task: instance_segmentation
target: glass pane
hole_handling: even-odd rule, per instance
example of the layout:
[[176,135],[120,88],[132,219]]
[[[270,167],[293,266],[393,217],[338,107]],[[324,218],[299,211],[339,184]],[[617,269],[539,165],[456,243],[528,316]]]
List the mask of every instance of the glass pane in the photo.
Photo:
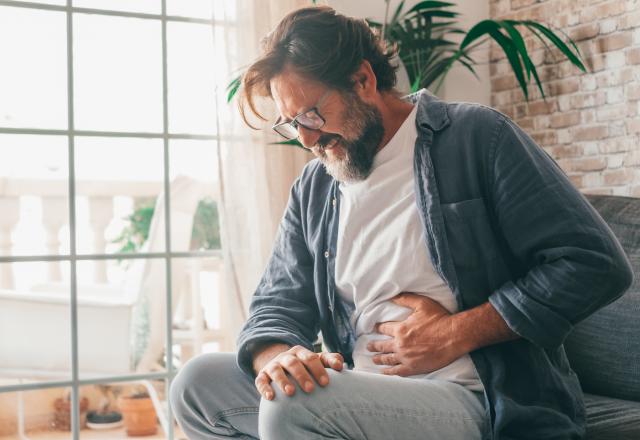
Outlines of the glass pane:
[[[123,382],[81,387],[81,396],[87,397],[90,403],[87,418],[87,429],[83,429],[80,433],[80,438],[84,440],[102,439],[115,440],[124,440],[139,436],[146,439],[165,439],[169,437],[164,431],[163,426],[167,426],[166,400],[166,380],[141,380],[136,382]],[[184,438],[181,432],[176,429],[174,438]]]
[[0,219],[0,255],[27,255],[58,254],[68,252],[69,242],[64,234],[69,228],[68,186],[68,142],[65,136],[15,135],[0,134],[0,211],[2,215]]
[[209,25],[188,23],[168,22],[168,47],[169,113],[169,128],[172,133],[195,133],[210,134],[215,132],[216,128],[215,109],[215,88],[216,70],[220,64],[214,51],[212,29]]
[[161,13],[161,0],[137,0],[133,1],[129,0],[73,0],[73,7],[82,7],[98,9],[133,12],[159,14]]
[[[20,425],[30,440],[64,440],[73,438],[70,431],[71,421],[71,411],[70,388],[49,388],[45,389],[16,392],[0,392],[0,439],[7,440],[18,440],[26,438],[19,435]],[[82,416],[86,416],[89,403],[89,399],[81,399]],[[4,381],[0,379],[0,385],[12,385],[11,381]]]
[[210,19],[212,18],[212,3],[223,3],[225,0],[167,0],[167,15],[174,16],[180,16]]
[[172,270],[176,273],[182,274],[182,281],[177,280],[177,285],[180,289],[173,289],[172,301],[175,309],[173,323],[173,341],[174,367],[179,368],[194,356],[207,352],[234,351],[237,331],[242,323],[240,308],[235,298],[225,294],[222,257],[207,257],[203,258],[172,258]]
[[74,14],[74,47],[75,123],[77,129],[115,131],[162,132],[162,80],[161,21],[152,20],[81,14]]
[[240,57],[245,55],[239,48],[237,38],[237,29],[219,25],[214,26],[214,34],[216,61],[216,83],[218,88],[217,95],[217,102],[220,109],[217,115],[219,119],[220,134],[229,133],[237,134],[239,130],[246,127],[239,116],[235,100],[227,104],[227,95],[226,86],[244,69],[240,66],[247,61],[241,61]]
[[[164,214],[161,210],[154,224],[153,233],[149,236],[154,218],[154,208],[163,190],[163,144],[160,139],[78,137],[76,141],[76,189],[77,241],[78,253],[102,253],[150,251],[162,253],[165,249]],[[104,281],[102,274],[97,281]]]
[[172,227],[172,251],[207,250],[220,249],[220,236],[217,201],[217,171],[216,141],[186,140],[171,140],[170,145],[170,159]]
[[[35,0],[29,2],[32,3],[45,4],[52,5],[57,5],[62,6],[66,5],[66,0]],[[23,0],[7,0],[10,1],[25,1]]]
[[67,129],[67,74],[66,41],[66,17],[64,12],[52,11],[41,11],[32,9],[0,6],[0,58],[3,64],[0,73],[0,127],[19,127]]
[[13,262],[15,263],[0,263],[0,381],[5,379],[35,381],[58,380],[70,380],[71,364],[69,262]]
[[164,357],[165,347],[166,261],[160,257],[151,259],[137,259],[82,261],[78,262],[78,273],[87,272],[102,272],[106,274],[106,281],[96,281],[86,282],[79,279],[78,290],[78,304],[79,360],[80,377],[84,379],[137,372],[150,372],[164,369],[165,362]]

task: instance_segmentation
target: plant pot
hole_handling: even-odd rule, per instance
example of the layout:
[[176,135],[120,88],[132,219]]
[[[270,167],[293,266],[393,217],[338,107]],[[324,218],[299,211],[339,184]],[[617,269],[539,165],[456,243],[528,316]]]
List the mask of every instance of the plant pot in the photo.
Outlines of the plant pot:
[[[66,431],[71,431],[71,400],[63,398],[59,398],[54,401],[54,417],[52,423],[52,427],[57,430]],[[86,397],[82,397],[80,401],[80,419],[79,424],[81,429],[86,426],[86,420],[87,410],[89,406],[89,402]]]
[[157,419],[155,409],[151,400],[149,397],[120,397],[118,401],[119,408],[123,415],[127,436],[145,436],[157,434]]

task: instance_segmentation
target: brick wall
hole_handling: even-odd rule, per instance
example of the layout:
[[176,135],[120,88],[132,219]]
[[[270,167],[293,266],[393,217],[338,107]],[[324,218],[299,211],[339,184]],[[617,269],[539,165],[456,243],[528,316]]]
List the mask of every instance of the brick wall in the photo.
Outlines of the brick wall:
[[533,62],[537,67],[547,100],[543,100],[535,84],[529,87],[529,103],[526,102],[508,63],[500,49],[493,42],[490,50],[492,98],[492,106],[510,116],[556,159],[578,188],[585,193],[595,193],[640,196],[640,0],[490,0],[491,19],[532,19],[546,24],[558,33],[563,30],[576,42],[588,70],[586,74],[573,66],[555,49],[548,53],[542,44],[526,30],[522,31]]

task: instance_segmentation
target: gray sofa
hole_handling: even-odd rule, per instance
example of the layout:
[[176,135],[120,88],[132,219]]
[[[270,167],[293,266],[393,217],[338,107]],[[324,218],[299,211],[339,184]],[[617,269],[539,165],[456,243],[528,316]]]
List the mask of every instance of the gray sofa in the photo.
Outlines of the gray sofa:
[[616,196],[591,196],[587,198],[608,224],[618,238],[629,258],[634,269],[635,279],[629,290],[620,298],[578,324],[565,342],[565,348],[572,367],[579,377],[584,392],[588,418],[587,435],[588,440],[640,440],[640,199]]

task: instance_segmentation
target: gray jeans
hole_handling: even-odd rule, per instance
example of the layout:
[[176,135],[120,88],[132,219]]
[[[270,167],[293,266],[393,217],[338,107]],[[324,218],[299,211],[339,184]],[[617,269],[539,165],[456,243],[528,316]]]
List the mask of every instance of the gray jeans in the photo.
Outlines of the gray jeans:
[[288,397],[275,385],[276,398],[271,401],[261,399],[252,382],[237,366],[233,352],[201,355],[187,363],[176,377],[171,388],[170,399],[177,419],[190,440],[202,440],[234,438],[239,439],[288,440],[301,439],[407,440],[416,439],[481,439],[486,423],[483,394],[470,391],[462,386],[447,381],[410,379],[394,376],[348,371],[336,372],[329,369],[330,383],[324,388],[318,386],[308,395],[298,387],[294,396]]

